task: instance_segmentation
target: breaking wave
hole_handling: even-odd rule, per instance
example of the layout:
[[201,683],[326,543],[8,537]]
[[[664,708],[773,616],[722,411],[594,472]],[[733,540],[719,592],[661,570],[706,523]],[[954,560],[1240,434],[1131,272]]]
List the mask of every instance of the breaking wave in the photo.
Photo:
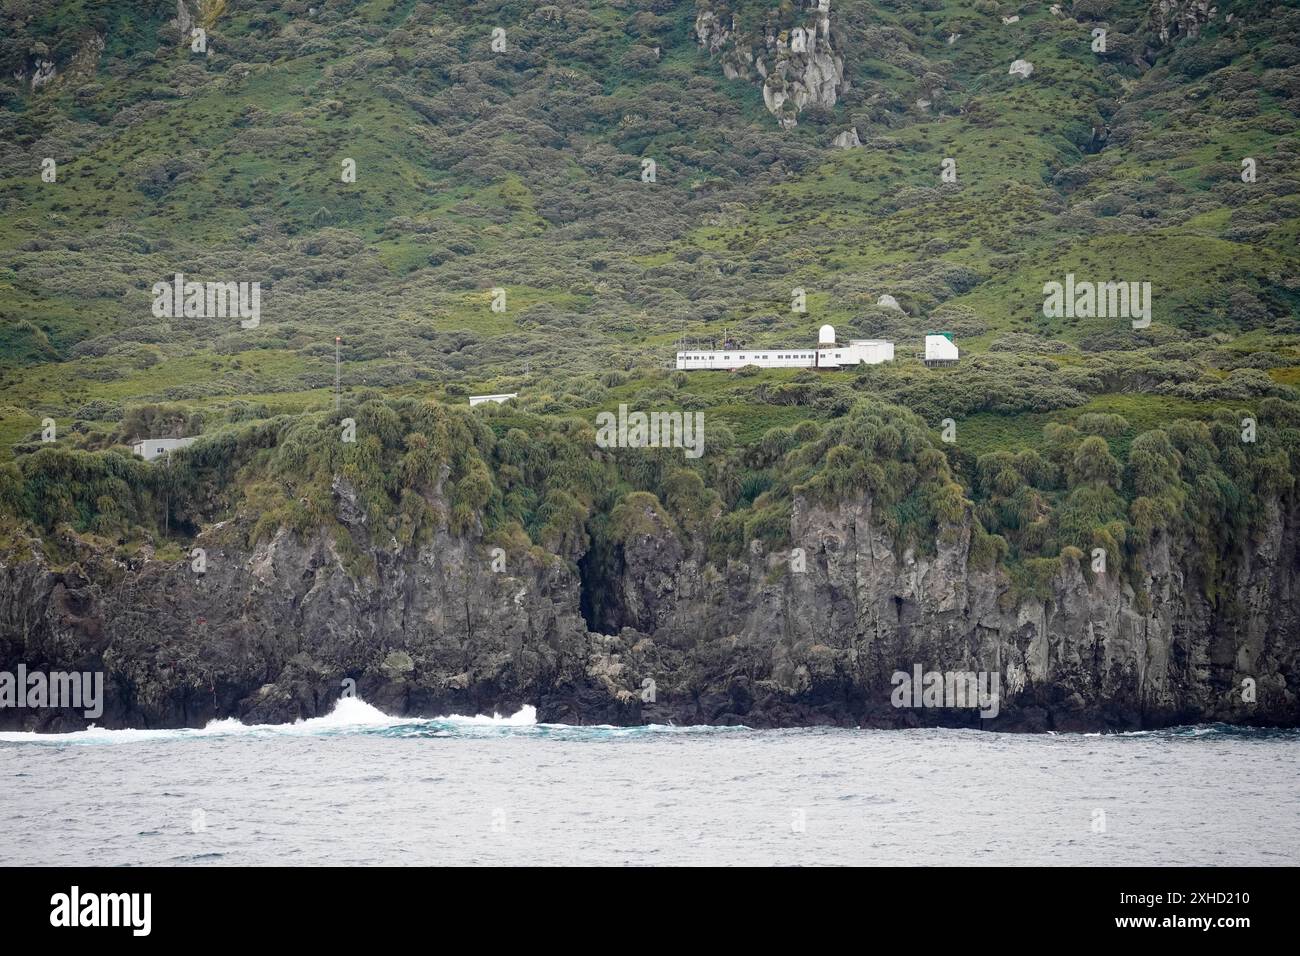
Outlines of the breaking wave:
[[433,718],[393,717],[358,698],[341,698],[329,714],[282,724],[245,724],[234,718],[214,720],[201,728],[158,729],[108,729],[96,727],[66,733],[0,732],[0,743],[50,745],[92,745],[240,737],[319,737],[364,734],[394,737],[477,737],[508,736],[556,737],[572,739],[615,738],[657,733],[694,733],[744,730],[748,728],[650,725],[623,728],[610,725],[579,726],[537,723],[535,706],[526,705],[513,715],[451,715]]
[[[869,731],[826,727],[758,731],[746,726],[669,725],[653,724],[633,726],[552,724],[537,722],[535,706],[526,705],[513,715],[450,715],[431,718],[389,716],[360,698],[341,698],[329,714],[282,724],[245,724],[234,718],[214,720],[201,728],[157,729],[108,729],[96,727],[66,733],[0,732],[0,745],[104,745],[228,738],[323,737],[366,735],[396,738],[454,738],[481,739],[519,737],[601,741],[671,735],[709,735],[735,733],[759,733],[781,735],[857,734],[885,733],[905,737],[968,735],[997,747],[1000,738],[1016,736],[965,729],[928,729]],[[1216,723],[1101,734],[1048,732],[1041,737],[1063,740],[1105,737],[1117,739],[1166,739],[1172,741],[1236,739],[1248,741],[1300,740],[1300,729],[1265,729]]]

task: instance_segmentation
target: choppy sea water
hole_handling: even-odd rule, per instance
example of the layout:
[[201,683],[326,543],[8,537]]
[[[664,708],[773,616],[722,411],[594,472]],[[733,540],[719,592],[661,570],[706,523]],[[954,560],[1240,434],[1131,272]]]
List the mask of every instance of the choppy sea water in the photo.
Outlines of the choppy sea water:
[[1119,735],[1007,735],[972,731],[756,730],[741,728],[585,728],[537,724],[529,708],[512,717],[390,718],[358,700],[346,700],[329,716],[288,725],[248,727],[229,720],[185,731],[95,731],[58,735],[0,733],[0,865],[456,864],[668,864],[1275,865],[1300,863],[1300,731],[1268,731],[1209,726]]

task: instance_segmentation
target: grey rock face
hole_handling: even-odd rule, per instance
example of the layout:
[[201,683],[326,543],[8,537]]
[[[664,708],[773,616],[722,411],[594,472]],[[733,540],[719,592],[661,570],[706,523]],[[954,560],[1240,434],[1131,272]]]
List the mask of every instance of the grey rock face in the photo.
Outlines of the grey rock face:
[[[706,560],[704,542],[680,539],[670,523],[652,514],[638,535],[623,543],[608,581],[581,581],[572,561],[534,549],[506,552],[504,570],[494,573],[492,549],[474,529],[457,536],[442,526],[423,545],[371,544],[345,483],[336,483],[336,512],[347,534],[280,532],[250,549],[240,519],[206,528],[194,543],[207,551],[207,573],[148,555],[125,564],[72,539],[60,543],[77,557],[65,567],[53,568],[37,548],[0,563],[0,670],[103,670],[106,701],[101,726],[196,726],[221,716],[272,723],[328,713],[350,678],[360,696],[388,713],[416,715],[512,711],[534,703],[542,720],[572,723],[690,723],[877,726],[956,725],[1011,730],[1123,729],[1206,721],[1296,725],[1300,717],[1295,681],[1300,645],[1296,506],[1276,506],[1263,539],[1239,545],[1231,594],[1208,599],[1185,543],[1158,539],[1141,574],[1141,596],[1114,575],[1086,576],[1078,561],[1065,557],[1045,593],[1015,598],[1004,571],[971,563],[969,525],[946,527],[930,553],[896,549],[865,497],[831,508],[795,501],[789,551],[769,552],[759,545],[720,568]],[[997,717],[983,720],[973,708],[897,708],[891,704],[892,674],[921,669],[997,673],[1002,689]],[[0,709],[0,727],[66,731],[86,725],[78,711]],[[610,596],[598,621],[583,619],[583,590],[598,585]]]
[[1211,0],[1154,0],[1147,15],[1151,26],[1160,37],[1161,42],[1166,43],[1184,38],[1193,39],[1199,35],[1203,27],[1217,17],[1217,8]]
[[[429,714],[517,708],[564,681],[561,666],[577,667],[585,657],[588,636],[579,613],[578,582],[566,563],[552,556],[508,555],[502,573],[491,573],[491,551],[478,539],[450,536],[445,527],[417,549],[369,548],[345,489],[336,485],[336,511],[350,533],[342,540],[320,531],[304,540],[284,529],[251,550],[237,543],[246,529],[223,525],[206,530],[194,543],[206,551],[206,574],[194,574],[189,561],[146,560],[126,567],[87,549],[72,568],[55,570],[38,557],[0,566],[0,660],[46,669],[104,669],[108,702],[102,726],[199,725],[213,717],[233,715],[249,721],[282,721],[329,712],[348,677],[356,681],[357,694],[389,712]],[[0,724],[66,727],[79,721],[69,713],[0,710]],[[363,548],[365,572],[350,570],[344,553]],[[394,654],[407,655],[412,667],[394,667]]]
[[816,0],[805,0],[788,24],[770,17],[761,31],[746,32],[740,29],[734,16],[727,15],[723,4],[699,2],[695,30],[699,46],[719,58],[726,78],[761,81],[765,106],[785,129],[797,125],[797,114],[809,105],[832,108],[841,93],[848,89],[843,60],[834,48],[829,8]]
[[[840,722],[892,726],[939,722],[980,724],[971,712],[895,710],[888,701],[891,674],[912,669],[998,672],[1004,691],[999,716],[983,725],[1011,729],[1090,729],[1207,721],[1295,723],[1300,716],[1292,675],[1300,650],[1300,605],[1297,601],[1297,514],[1279,511],[1266,539],[1241,548],[1235,590],[1241,607],[1233,611],[1207,598],[1172,541],[1158,541],[1141,581],[1149,602],[1110,574],[1088,581],[1077,561],[1065,558],[1047,596],[1010,601],[1002,571],[976,569],[969,561],[970,528],[950,528],[929,557],[905,551],[900,556],[872,517],[870,500],[829,510],[797,502],[792,525],[793,546],[802,549],[802,563],[785,554],[755,554],[722,570],[701,563],[688,547],[657,534],[627,545],[622,585],[629,620],[652,634],[656,645],[690,649],[684,671],[651,673],[662,697],[679,700],[706,687],[719,710],[673,716],[750,724]],[[747,692],[743,710],[727,710],[721,701],[741,676]],[[707,670],[705,661],[729,662],[731,678]],[[1247,702],[1246,681],[1255,683],[1255,702]]]
[[835,137],[832,142],[832,147],[844,149],[857,148],[862,145],[860,141],[856,127],[854,127],[849,130],[842,132]]
[[31,80],[31,89],[34,91],[38,90],[52,82],[57,76],[57,71],[54,61],[45,59],[40,59],[35,62],[34,70]]
[[191,31],[198,21],[199,13],[197,0],[176,0],[176,18],[172,21],[175,25],[182,41],[190,40]]

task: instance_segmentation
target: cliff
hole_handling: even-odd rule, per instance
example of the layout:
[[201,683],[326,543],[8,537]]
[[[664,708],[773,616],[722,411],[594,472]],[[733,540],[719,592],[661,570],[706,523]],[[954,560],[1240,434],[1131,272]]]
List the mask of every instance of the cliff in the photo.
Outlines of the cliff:
[[[652,508],[618,551],[607,581],[582,580],[573,562],[532,548],[494,553],[476,530],[454,536],[444,523],[423,546],[370,548],[358,573],[347,542],[321,531],[301,537],[284,529],[253,549],[238,546],[240,519],[206,528],[193,542],[206,552],[206,572],[146,555],[125,564],[74,538],[60,543],[77,554],[65,567],[53,568],[33,540],[27,554],[0,563],[0,663],[52,670],[104,670],[106,704],[100,726],[198,726],[217,716],[271,723],[327,713],[351,678],[359,695],[390,713],[420,715],[501,711],[535,703],[540,721],[576,723],[742,723],[752,726],[832,725],[893,727],[938,724],[1024,731],[1127,729],[1206,721],[1293,725],[1300,721],[1295,685],[1300,609],[1297,592],[1297,507],[1279,502],[1261,540],[1239,544],[1232,595],[1218,603],[1204,596],[1183,542],[1156,540],[1139,595],[1113,575],[1092,575],[1064,556],[1045,593],[1016,596],[1004,569],[975,566],[968,523],[945,528],[930,555],[896,551],[865,496],[831,509],[796,499],[790,533],[802,556],[752,547],[744,559],[719,567]],[[918,664],[926,670],[997,671],[1003,695],[997,718],[981,720],[974,710],[893,708],[890,675]],[[80,713],[6,709],[0,713],[3,727],[66,731],[86,724]],[[337,512],[355,547],[368,537],[347,484],[335,481]],[[583,620],[583,591],[598,585],[609,593],[596,622]],[[1242,699],[1245,678],[1256,684],[1256,701]]]

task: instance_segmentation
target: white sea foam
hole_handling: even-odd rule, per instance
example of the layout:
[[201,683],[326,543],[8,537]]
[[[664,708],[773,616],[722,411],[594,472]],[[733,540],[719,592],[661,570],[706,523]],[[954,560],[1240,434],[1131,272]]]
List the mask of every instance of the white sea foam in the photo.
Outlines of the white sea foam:
[[233,718],[213,720],[202,728],[158,729],[109,729],[92,726],[85,730],[65,733],[0,732],[0,742],[70,744],[127,743],[176,739],[260,735],[308,736],[377,730],[399,726],[455,725],[471,727],[531,727],[536,725],[536,708],[527,704],[512,716],[471,716],[453,715],[435,718],[396,717],[387,715],[358,697],[340,698],[329,714],[282,724],[245,724]]
[[477,726],[507,726],[514,727],[533,726],[537,724],[535,707],[531,705],[524,705],[518,712],[510,716],[503,716],[496,712],[491,717],[480,715],[471,717],[459,715],[452,715],[437,719],[438,721]]

